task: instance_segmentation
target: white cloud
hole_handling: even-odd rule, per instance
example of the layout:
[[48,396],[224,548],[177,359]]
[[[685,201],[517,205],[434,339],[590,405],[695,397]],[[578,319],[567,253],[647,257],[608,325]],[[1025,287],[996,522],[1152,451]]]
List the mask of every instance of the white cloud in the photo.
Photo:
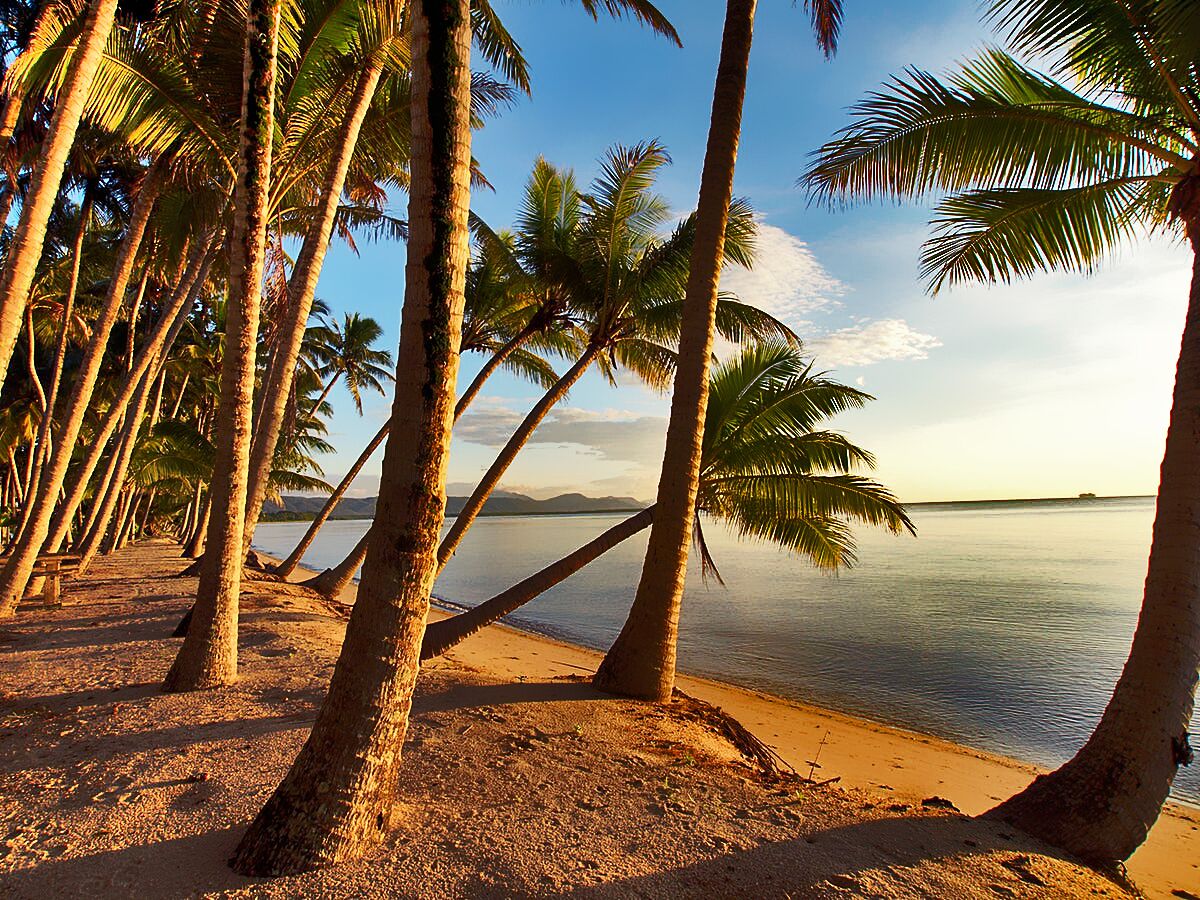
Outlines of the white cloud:
[[722,271],[721,290],[732,292],[742,301],[764,309],[794,328],[802,326],[811,313],[830,309],[838,305],[838,298],[846,292],[846,286],[824,269],[807,244],[781,228],[760,222],[755,265],[751,270],[731,266]]
[[813,353],[820,367],[861,366],[891,360],[927,359],[930,350],[943,345],[937,337],[915,330],[902,319],[882,319],[840,329],[807,342],[806,349]]

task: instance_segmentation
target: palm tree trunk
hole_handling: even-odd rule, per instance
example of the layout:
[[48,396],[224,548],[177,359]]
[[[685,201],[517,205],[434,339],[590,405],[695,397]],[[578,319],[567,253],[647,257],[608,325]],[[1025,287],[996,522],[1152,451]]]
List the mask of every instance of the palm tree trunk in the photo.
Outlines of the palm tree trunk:
[[422,646],[421,659],[425,660],[440,656],[473,634],[504,617],[563,581],[628,538],[650,526],[654,518],[655,507],[651,506],[612,527],[594,539],[566,556],[499,594],[472,608],[447,619],[432,623],[427,626]]
[[61,328],[57,342],[50,387],[46,400],[47,408],[51,414],[45,417],[39,428],[36,441],[36,455],[34,465],[35,478],[40,475],[49,451],[52,414],[56,407],[61,381],[80,273],[83,247],[93,203],[92,192],[89,186],[85,191],[80,210],[80,221],[71,252],[71,268],[67,291],[63,303],[63,314]]
[[532,327],[526,327],[492,355],[459,398],[455,412],[455,419],[459,418],[464,410],[473,402],[489,378],[507,358],[533,336],[536,329]]
[[450,560],[468,530],[480,513],[486,501],[520,450],[528,441],[538,426],[553,407],[563,399],[599,354],[601,348],[591,344],[583,355],[543,396],[528,414],[504,446],[478,484],[439,546],[437,556],[439,572]]
[[140,538],[146,533],[151,522],[152,510],[157,494],[157,487],[151,487],[146,496],[137,524],[137,533]]
[[226,685],[236,679],[239,592],[244,558],[243,540],[252,422],[256,348],[260,314],[274,125],[280,0],[251,0],[247,15],[240,148],[230,263],[230,279],[211,490],[214,515],[209,522],[205,563],[201,569],[193,624],[163,684],[166,691],[189,691]]
[[125,494],[124,488],[129,465],[140,429],[152,386],[152,374],[148,372],[143,375],[126,420],[121,440],[115,455],[114,473],[103,496],[97,496],[96,506],[97,510],[93,523],[85,534],[79,551],[80,555],[79,572],[81,576],[86,573],[108,531],[118,500]]
[[[19,219],[0,278],[0,382],[5,378],[18,335],[23,313],[42,252],[49,220],[89,91],[99,67],[105,46],[112,29],[118,0],[91,0],[78,43],[71,58],[63,86],[57,94],[54,111],[35,166]],[[7,594],[0,594],[0,617],[8,603]]]
[[728,0],[725,24],[698,205],[696,230],[682,315],[679,350],[664,457],[656,504],[659,511],[652,527],[642,573],[628,619],[593,679],[595,686],[608,692],[663,702],[670,699],[674,687],[679,616],[694,519],[708,391],[718,287],[739,142],[756,0]]
[[1038,777],[1030,786],[989,813],[1101,867],[1128,858],[1143,841],[1158,816],[1179,768],[1193,760],[1188,736],[1200,666],[1200,475],[1195,463],[1200,456],[1200,212],[1187,225],[1194,256],[1189,305],[1178,362],[1173,404],[1162,466],[1144,600],[1128,660],[1098,726],[1075,756],[1055,772]]
[[[373,58],[367,67],[361,72],[344,119],[338,142],[338,152],[331,158],[323,187],[320,213],[311,225],[288,283],[290,321],[283,323],[283,332],[273,354],[269,379],[262,392],[262,401],[252,443],[245,534],[245,545],[249,548],[266,495],[273,456],[277,445],[287,400],[290,395],[308,318],[331,235],[346,176],[363,121],[372,101],[383,70],[381,59]],[[322,399],[332,385],[332,380]]]
[[330,599],[336,599],[345,587],[349,585],[353,578],[365,561],[370,542],[369,528],[344,559],[335,566],[327,569],[312,578],[305,580],[302,584]]
[[294,873],[356,857],[385,836],[396,806],[400,761],[436,564],[435,551],[445,503],[445,474],[452,423],[469,244],[467,224],[470,182],[470,0],[416,0],[412,5],[412,140],[408,259],[392,418],[394,427],[385,451],[378,508],[358,595],[327,696],[308,739],[287,776],[249,828],[236,851],[232,865],[241,873],[259,875]]
[[390,418],[378,431],[337,486],[289,556],[274,569],[275,573],[285,577],[291,574],[299,564],[321,528],[364,466],[388,435],[391,422]]
[[[83,520],[80,530],[81,541],[86,541],[87,537],[93,530],[97,522],[104,504],[104,498],[109,494],[119,463],[122,441],[118,440],[113,448],[103,473],[93,493],[93,499],[88,514]],[[52,541],[48,540],[47,545],[48,550],[52,545]],[[122,435],[124,426],[122,421]]]
[[187,320],[188,314],[207,276],[208,271],[215,259],[220,237],[220,232],[213,235],[207,247],[196,249],[203,255],[189,263],[189,274],[176,290],[143,347],[138,362],[104,416],[100,428],[84,461],[78,466],[65,498],[54,516],[45,550],[50,553],[59,552],[73,517],[81,506],[93,474],[98,466],[109,440],[119,426],[144,374],[152,364],[164,362]]
[[210,490],[205,496],[197,525],[183,553],[185,557],[195,559],[203,555],[205,539],[211,517],[212,505],[212,494]]
[[92,395],[106,351],[108,339],[121,307],[140,244],[165,175],[165,160],[161,159],[153,164],[144,178],[132,211],[128,228],[120,249],[103,307],[93,326],[92,335],[67,406],[63,414],[61,428],[35,496],[28,523],[0,577],[0,618],[10,615],[28,582],[35,562],[50,531],[51,520]]

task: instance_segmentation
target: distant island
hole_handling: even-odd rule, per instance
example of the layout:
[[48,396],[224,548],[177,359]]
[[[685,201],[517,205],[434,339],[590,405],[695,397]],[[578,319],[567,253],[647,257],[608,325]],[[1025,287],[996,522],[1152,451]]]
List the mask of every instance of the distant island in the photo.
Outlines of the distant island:
[[[563,515],[587,513],[609,513],[639,511],[647,504],[630,497],[589,497],[579,493],[569,493],[542,500],[538,500],[520,493],[495,491],[484,504],[481,516],[530,515]],[[261,521],[311,521],[325,504],[327,498],[319,496],[284,495],[281,503],[268,501],[264,506]],[[373,519],[377,497],[346,497],[339,502],[332,514],[332,519]],[[462,496],[452,496],[447,499],[447,516],[456,516],[469,498]]]

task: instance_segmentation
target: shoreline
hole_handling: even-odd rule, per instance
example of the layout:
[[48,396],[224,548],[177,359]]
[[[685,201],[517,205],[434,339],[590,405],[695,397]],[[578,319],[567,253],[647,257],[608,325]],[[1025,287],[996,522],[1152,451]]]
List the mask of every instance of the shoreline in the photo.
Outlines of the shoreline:
[[[722,708],[772,748],[799,773],[807,775],[814,760],[816,780],[835,779],[840,786],[865,790],[892,801],[893,806],[920,807],[923,800],[938,798],[951,801],[962,813],[976,817],[1021,789],[1046,768],[892,724],[789,699],[710,678],[679,673],[677,689]],[[495,623],[472,636],[442,657],[513,682],[594,672],[604,653],[584,646],[503,623]],[[1200,809],[1170,800],[1140,849],[1127,862],[1127,871],[1149,898],[1177,899],[1176,888],[1200,894]],[[351,606],[358,585],[354,580],[337,599]],[[439,607],[435,596],[430,617],[447,618],[454,613]],[[318,574],[300,565],[292,577]],[[256,551],[266,559],[276,559],[257,547]],[[436,658],[426,666],[437,669]]]

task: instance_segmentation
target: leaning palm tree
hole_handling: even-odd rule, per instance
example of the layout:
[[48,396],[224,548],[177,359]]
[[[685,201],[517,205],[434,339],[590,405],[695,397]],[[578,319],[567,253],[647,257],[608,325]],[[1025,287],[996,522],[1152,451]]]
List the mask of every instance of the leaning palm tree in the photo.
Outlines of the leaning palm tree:
[[[0,381],[6,376],[46,236],[47,225],[59,191],[68,157],[117,12],[118,0],[91,0],[81,18],[78,45],[65,71],[63,84],[57,95],[53,114],[36,163],[17,227],[0,275]],[[51,27],[38,27],[31,43],[14,65],[15,70],[37,56],[57,30]],[[47,4],[45,19],[58,18],[58,22],[39,22],[39,26],[64,24],[76,9],[70,4]]]
[[[843,411],[863,407],[872,397],[818,373],[797,346],[777,343],[749,346],[712,373],[702,445],[693,537],[706,570],[720,577],[704,539],[700,515],[728,523],[743,536],[770,541],[804,557],[819,568],[832,571],[855,563],[855,544],[850,521],[887,528],[892,532],[915,531],[904,509],[886,488],[854,472],[874,465],[873,457],[838,433],[824,429],[825,421]],[[575,551],[496,596],[467,611],[428,625],[422,648],[422,659],[435,657],[553,587],[623,541],[653,524],[661,513],[657,503],[624,520]]]
[[184,642],[163,684],[166,691],[189,691],[229,684],[236,678],[239,592],[244,558],[243,547],[258,333],[264,264],[273,141],[281,9],[280,0],[251,0],[246,15],[240,157],[236,182],[234,218],[230,241],[229,285],[210,505],[219,513],[209,519],[205,563],[201,568],[193,621]]
[[[623,631],[610,649],[594,679],[595,686],[610,692],[666,702],[673,691],[678,622],[701,467],[701,434],[704,423],[725,236],[729,219],[755,11],[757,0],[728,0],[696,219],[696,236],[691,252],[679,340],[678,363],[673,380],[673,394],[656,505],[659,512],[653,525],[627,631]],[[835,48],[841,17],[841,0],[806,0],[818,41],[828,58]]]
[[1191,761],[1187,736],[1200,664],[1200,591],[1196,579],[1200,509],[1200,101],[1200,5],[1182,0],[993,0],[989,13],[1016,50],[1051,62],[1054,75],[1041,74],[1000,50],[990,50],[943,79],[915,69],[895,78],[855,107],[853,121],[820,150],[805,179],[815,198],[835,205],[858,198],[946,195],[935,208],[932,237],[922,250],[922,271],[933,291],[967,281],[1004,282],[1045,270],[1092,271],[1109,251],[1150,231],[1172,232],[1190,243],[1195,267],[1179,359],[1142,609],[1128,661],[1097,728],[1072,760],[996,808],[995,814],[1094,863],[1124,860],[1143,841],[1166,799],[1178,767]]

